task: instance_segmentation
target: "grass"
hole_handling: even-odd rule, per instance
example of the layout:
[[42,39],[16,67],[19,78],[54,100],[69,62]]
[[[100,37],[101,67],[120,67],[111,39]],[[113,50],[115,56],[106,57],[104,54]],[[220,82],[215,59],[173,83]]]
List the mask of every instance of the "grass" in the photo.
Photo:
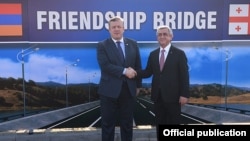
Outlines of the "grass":
[[[214,96],[208,96],[208,98],[209,99],[205,100],[201,98],[195,98],[191,97],[189,100],[189,103],[204,104],[220,104],[225,103],[225,99],[224,97]],[[248,94],[245,94],[234,96],[227,97],[227,103],[236,104],[234,103],[241,104],[250,104],[250,93],[246,93]]]
[[[4,111],[7,110],[19,110],[23,108],[23,101],[22,92],[14,90],[0,90],[0,97],[4,98],[5,99],[5,103],[8,103],[8,105],[13,105],[11,106],[7,106],[2,103],[0,103],[0,110]],[[205,100],[201,98],[197,98],[191,97],[190,96],[189,103],[202,104],[223,104],[225,101],[224,97],[214,96],[208,96],[208,99]],[[248,104],[250,104],[250,93],[246,93],[248,94],[244,94],[235,96],[231,96],[227,97],[227,103]],[[32,107],[35,108],[42,108],[40,107]]]

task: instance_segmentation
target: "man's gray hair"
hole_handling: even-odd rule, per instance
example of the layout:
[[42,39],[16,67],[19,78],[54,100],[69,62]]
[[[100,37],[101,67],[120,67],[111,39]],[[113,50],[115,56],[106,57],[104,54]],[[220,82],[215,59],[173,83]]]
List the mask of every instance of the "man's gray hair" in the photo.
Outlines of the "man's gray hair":
[[159,30],[162,29],[167,29],[172,36],[173,36],[173,32],[171,28],[169,26],[165,25],[162,25],[157,27],[156,35],[158,35]]

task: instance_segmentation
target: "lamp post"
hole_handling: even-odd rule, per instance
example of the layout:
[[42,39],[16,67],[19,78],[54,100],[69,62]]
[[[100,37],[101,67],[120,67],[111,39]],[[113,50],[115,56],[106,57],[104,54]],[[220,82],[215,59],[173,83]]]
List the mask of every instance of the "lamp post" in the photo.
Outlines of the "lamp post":
[[[90,86],[91,88],[90,84],[91,86],[90,81],[90,75],[89,77],[89,90],[88,94],[89,92],[88,100],[90,103]],[[92,77],[95,77],[96,73],[94,73]]]
[[88,80],[89,80],[89,85],[88,94],[89,92],[88,100],[90,103],[90,76]]
[[66,107],[68,107],[68,74],[67,70],[69,66],[77,66],[77,62],[81,61],[79,60],[81,59],[77,59],[76,61],[66,66],[66,74],[65,72],[66,78]]
[[24,57],[32,53],[34,53],[34,52],[39,50],[39,48],[32,49],[35,47],[33,46],[30,47],[26,49],[22,49],[19,53],[18,51],[17,58],[17,59],[22,65],[22,72],[23,86],[22,84],[23,92],[23,116],[27,115],[26,114],[26,97],[25,86],[25,82],[24,67]]
[[[223,50],[223,52],[225,55],[225,79],[224,94],[225,108],[226,112],[227,110],[227,93],[228,79],[228,65],[229,61],[232,57],[232,55],[231,51],[226,48],[227,49]],[[217,47],[215,47],[215,49],[220,49]]]
[[225,86],[224,90],[225,104],[225,109],[227,112],[227,90],[228,76],[228,62],[230,58],[231,60],[232,55],[231,50],[230,52],[227,48],[225,51],[226,58],[225,56],[225,64],[226,62],[225,67]]

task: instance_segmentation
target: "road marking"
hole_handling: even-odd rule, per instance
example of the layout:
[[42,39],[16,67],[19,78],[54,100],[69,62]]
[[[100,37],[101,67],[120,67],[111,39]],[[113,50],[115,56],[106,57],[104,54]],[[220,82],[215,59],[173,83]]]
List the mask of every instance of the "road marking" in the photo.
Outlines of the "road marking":
[[149,111],[150,114],[154,116],[156,115],[151,111]]
[[180,114],[185,117],[193,120],[200,123],[205,124],[206,124],[206,123],[196,119],[183,114]]
[[100,119],[101,121],[101,117],[100,117],[92,123],[89,127],[93,127],[95,123],[96,124]]
[[86,111],[75,116],[70,118],[63,121],[48,128],[46,129],[51,129],[59,125],[71,120],[82,115],[87,113],[101,106],[97,106],[97,107],[90,109]]

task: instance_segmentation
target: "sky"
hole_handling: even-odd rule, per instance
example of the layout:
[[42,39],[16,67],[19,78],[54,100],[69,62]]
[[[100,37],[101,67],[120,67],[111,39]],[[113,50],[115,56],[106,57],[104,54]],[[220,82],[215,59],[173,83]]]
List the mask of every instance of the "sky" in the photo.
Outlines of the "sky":
[[[16,78],[22,78],[22,72],[21,51],[24,50],[24,76],[26,81],[31,80],[38,82],[43,82],[52,81],[63,84],[66,84],[66,69],[67,71],[67,83],[99,83],[100,75],[100,71],[96,57],[96,43],[60,44],[40,44],[28,45],[18,44],[16,45],[0,44],[0,77],[5,78],[11,77]],[[250,59],[250,41],[244,42],[187,42],[172,42],[173,45],[185,51],[188,60],[190,79],[190,84],[208,84],[212,83],[225,84],[227,78],[227,84],[240,87],[246,87],[250,88],[250,67],[249,63]],[[142,61],[142,67],[145,68],[148,56],[150,52],[158,47],[157,43],[138,43]],[[143,79],[143,82],[147,83],[151,83],[151,77],[147,79]],[[34,51],[35,47],[40,49],[38,51]],[[32,49],[28,47],[32,45]],[[228,58],[226,55],[228,52]],[[81,60],[78,62],[75,60]],[[72,65],[76,63],[76,66]]]

